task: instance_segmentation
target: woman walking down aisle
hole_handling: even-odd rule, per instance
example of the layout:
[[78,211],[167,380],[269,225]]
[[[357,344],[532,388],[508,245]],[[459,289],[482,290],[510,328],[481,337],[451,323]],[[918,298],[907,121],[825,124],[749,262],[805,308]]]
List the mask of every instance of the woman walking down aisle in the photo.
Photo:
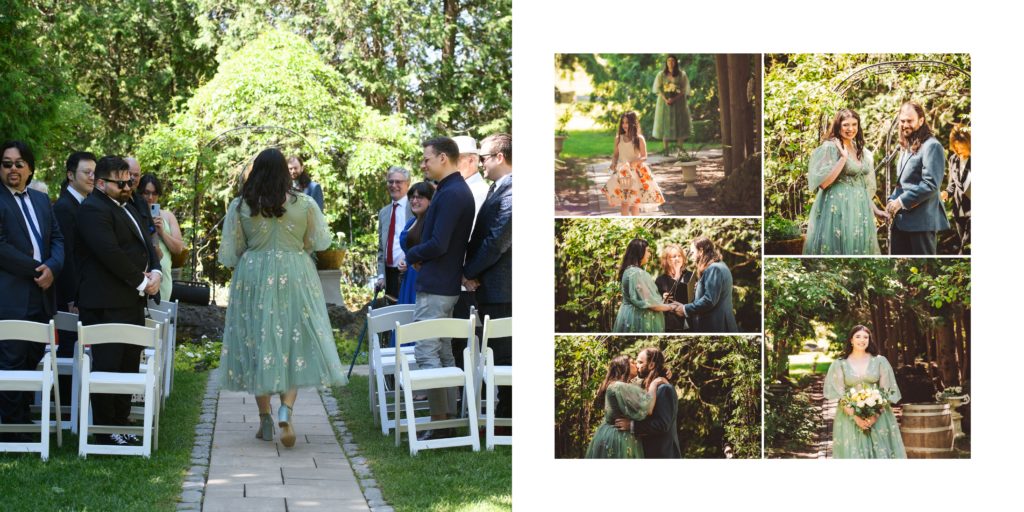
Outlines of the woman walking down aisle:
[[343,385],[347,382],[335,345],[319,280],[309,255],[311,251],[327,249],[331,238],[323,214],[310,196],[293,192],[287,164],[280,151],[272,148],[263,151],[255,159],[251,173],[242,188],[242,197],[234,199],[228,209],[218,260],[224,265],[233,268],[222,355],[223,383],[225,389],[255,393],[261,421],[256,438],[271,442],[275,433],[269,396],[277,392],[281,400],[278,416],[282,444],[289,448],[295,444],[295,433],[290,421],[298,387]]

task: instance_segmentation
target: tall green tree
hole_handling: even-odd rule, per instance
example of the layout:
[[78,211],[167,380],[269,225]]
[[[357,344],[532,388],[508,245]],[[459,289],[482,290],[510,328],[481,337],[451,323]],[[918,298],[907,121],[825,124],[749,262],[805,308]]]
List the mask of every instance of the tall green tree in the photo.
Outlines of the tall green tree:
[[331,0],[316,2],[296,0],[194,0],[199,12],[196,20],[202,30],[198,44],[216,51],[219,60],[223,61],[258,34],[275,27],[302,35],[309,40],[320,55],[340,72],[367,103],[383,113],[402,112],[421,133],[440,134],[468,133],[480,137],[496,131],[511,129],[511,0],[481,2],[464,0]]

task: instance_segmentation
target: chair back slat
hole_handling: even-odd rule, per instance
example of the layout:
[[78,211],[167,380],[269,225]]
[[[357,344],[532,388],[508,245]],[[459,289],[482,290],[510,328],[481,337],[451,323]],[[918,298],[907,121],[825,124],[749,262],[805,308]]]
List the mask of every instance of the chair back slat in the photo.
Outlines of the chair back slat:
[[53,339],[54,327],[54,323],[52,319],[49,323],[43,323],[18,320],[0,320],[0,331],[3,339],[23,340],[43,344],[50,344]]
[[123,343],[141,346],[148,348],[156,348],[158,337],[157,328],[128,324],[112,323],[83,326],[80,321],[78,325],[79,337],[79,346],[109,343]]
[[77,331],[78,314],[67,312],[58,311],[54,318],[56,329],[60,330],[73,332]]
[[450,337],[473,339],[475,316],[471,316],[467,319],[458,319],[448,318],[427,320],[405,324],[396,323],[396,345],[403,345],[429,338]]
[[512,337],[512,317],[492,319],[487,315],[484,320],[483,327],[481,348],[481,352],[485,353],[488,346],[489,339],[494,338]]

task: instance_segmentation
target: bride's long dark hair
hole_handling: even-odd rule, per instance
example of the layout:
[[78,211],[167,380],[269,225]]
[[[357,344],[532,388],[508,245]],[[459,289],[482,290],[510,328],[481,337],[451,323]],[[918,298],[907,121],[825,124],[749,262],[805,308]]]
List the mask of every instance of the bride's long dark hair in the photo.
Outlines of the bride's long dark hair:
[[249,207],[253,216],[258,215],[269,218],[282,216],[285,211],[284,202],[290,195],[294,201],[295,196],[292,190],[292,181],[284,155],[277,148],[267,148],[260,153],[253,162],[252,169],[242,187],[241,194],[244,201]]
[[630,369],[632,363],[629,357],[625,355],[621,355],[614,358],[610,361],[605,379],[600,387],[594,402],[595,409],[603,409],[605,400],[606,392],[609,386],[616,382],[628,382],[630,375]]
[[648,246],[648,242],[639,238],[635,238],[629,242],[618,273],[618,278],[620,282],[626,269],[632,266],[640,267]]
[[845,359],[849,357],[853,350],[852,341],[853,336],[859,332],[864,331],[868,333],[869,341],[866,351],[874,356],[877,356],[879,352],[873,335],[869,328],[863,325],[856,325],[850,331],[844,346],[844,351],[841,357]]
[[844,120],[852,118],[856,120],[858,124],[858,128],[857,133],[854,137],[853,142],[856,149],[857,159],[862,160],[865,143],[865,139],[863,133],[863,128],[860,117],[854,110],[845,108],[838,111],[834,118],[830,129],[826,137],[829,139],[837,139],[842,145],[843,139],[841,134],[842,124]]

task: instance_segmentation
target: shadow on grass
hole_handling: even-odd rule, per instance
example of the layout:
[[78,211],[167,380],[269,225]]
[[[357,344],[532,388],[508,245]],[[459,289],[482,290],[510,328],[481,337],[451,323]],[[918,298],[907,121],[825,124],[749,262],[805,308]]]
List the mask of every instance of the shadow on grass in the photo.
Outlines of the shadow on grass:
[[367,460],[386,501],[397,511],[414,511],[425,510],[442,512],[467,510],[504,511],[512,509],[511,447],[499,446],[492,452],[485,451],[481,436],[481,452],[474,452],[468,447],[420,451],[416,457],[410,455],[405,435],[400,446],[394,445],[394,433],[385,437],[374,423],[368,403],[367,377],[353,375],[348,386],[332,390],[339,403],[339,410],[363,457]]
[[63,447],[56,448],[56,436],[52,435],[50,460],[44,463],[37,454],[0,453],[0,480],[2,484],[2,507],[3,511],[66,510],[175,510],[185,473],[189,467],[195,431],[208,374],[178,370],[175,374],[175,384],[161,416],[159,449],[148,459],[136,456],[114,456],[92,455],[85,460],[78,457],[78,437],[64,432]]

